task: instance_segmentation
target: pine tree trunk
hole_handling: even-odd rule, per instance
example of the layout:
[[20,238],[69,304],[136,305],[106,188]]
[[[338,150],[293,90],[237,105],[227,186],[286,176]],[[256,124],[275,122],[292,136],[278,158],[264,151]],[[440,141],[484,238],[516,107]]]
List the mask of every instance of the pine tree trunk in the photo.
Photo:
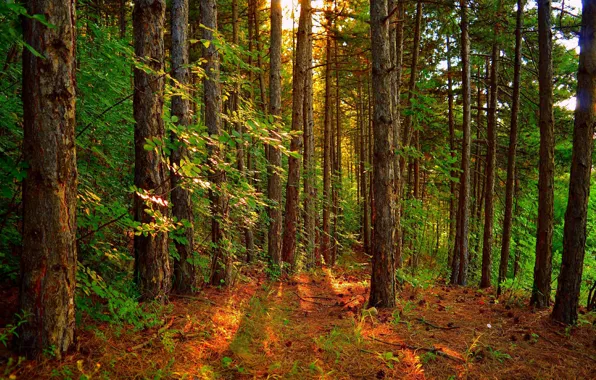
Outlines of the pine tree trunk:
[[[394,44],[395,48],[395,56],[393,62],[395,68],[393,77],[394,79],[393,90],[394,94],[393,101],[394,116],[393,133],[393,142],[396,152],[401,150],[401,143],[400,139],[401,133],[401,92],[402,80],[403,50],[404,34],[403,30],[404,24],[404,0],[397,0],[395,6],[399,7],[396,13],[397,25],[396,23]],[[397,201],[395,206],[396,230],[395,268],[401,268],[403,260],[401,238],[402,233],[401,224],[401,212],[402,208],[401,187],[401,181],[400,156],[395,153],[394,160],[394,189]]]
[[[268,172],[268,197],[271,203],[269,209],[269,217],[270,221],[268,237],[268,246],[269,258],[274,266],[281,266],[282,224],[282,189],[280,172],[282,164],[281,152],[277,144],[281,144],[278,127],[273,127],[270,131],[270,136],[274,143],[268,146],[268,157],[269,161]],[[281,123],[281,60],[282,38],[282,13],[280,0],[271,0],[271,29],[270,52],[270,80],[269,84],[270,90],[270,115],[274,116],[275,123]]]
[[[327,265],[331,265],[331,233],[330,229],[331,219],[331,212],[330,208],[332,203],[331,174],[332,166],[332,127],[331,88],[331,38],[329,29],[328,27],[326,40],[325,87],[325,98],[324,105],[325,109],[324,120],[324,141],[323,164],[323,211],[322,234],[322,245],[321,247],[323,259]],[[327,17],[327,26],[330,26],[330,19]]]
[[[290,151],[295,154],[299,154],[301,146],[302,138],[298,133],[303,130],[305,88],[307,73],[309,35],[308,32],[308,20],[311,17],[310,0],[302,0],[299,21],[297,40],[297,45],[293,78],[293,89],[292,124],[291,129],[293,133],[291,140]],[[300,159],[292,155],[288,159],[288,179],[286,189],[286,199],[282,254],[283,261],[289,264],[292,269],[295,265],[295,254],[297,242],[298,200],[300,181]]]
[[[205,107],[205,123],[210,139],[209,154],[211,165],[209,178],[212,185],[210,192],[210,204],[212,216],[211,225],[212,257],[210,284],[215,285],[221,285],[230,286],[232,277],[232,257],[225,244],[225,229],[224,224],[228,214],[226,195],[222,192],[222,185],[226,180],[225,172],[220,168],[224,156],[219,145],[218,138],[221,133],[221,123],[222,101],[219,76],[220,72],[219,54],[214,44],[211,43],[203,47],[202,56],[205,75],[203,79],[203,95]],[[215,0],[202,0],[200,6],[203,41],[214,41],[214,32],[217,28],[217,8]]]
[[539,180],[538,187],[538,218],[536,252],[534,272],[534,281],[530,303],[537,307],[542,308],[550,306],[552,266],[552,245],[554,214],[554,148],[555,144],[554,131],[553,100],[552,36],[551,29],[551,0],[538,0],[539,70],[540,114],[539,120],[540,138]]
[[77,253],[76,248],[76,220],[77,174],[75,144],[75,97],[76,93],[75,72],[76,68],[75,53],[75,2],[67,0],[28,0],[26,6],[29,15],[43,14],[52,27],[47,26],[34,19],[23,17],[24,41],[46,58],[37,57],[28,49],[23,49],[23,99],[24,122],[23,157],[28,164],[27,175],[23,182],[22,251],[20,269],[19,309],[27,315],[27,322],[19,327],[16,339],[16,348],[18,352],[34,358],[48,350],[58,358],[62,358],[75,345],[75,311],[74,300],[76,284]]
[[373,246],[371,285],[370,291],[369,306],[382,307],[395,307],[395,271],[393,254],[395,247],[394,232],[395,228],[393,174],[393,124],[391,76],[390,72],[391,64],[388,30],[388,26],[385,21],[388,15],[388,9],[387,0],[371,0],[371,29],[373,104],[374,159],[373,164],[374,175],[373,180],[374,202],[373,214],[374,234],[375,242]]
[[490,86],[491,96],[489,108],[489,113],[487,133],[487,153],[486,174],[485,197],[485,214],[483,243],[482,264],[480,288],[487,288],[491,286],[492,251],[494,237],[493,235],[494,213],[494,198],[496,163],[497,133],[497,117],[498,95],[499,56],[500,50],[498,42],[499,34],[499,27],[498,21],[494,28],[494,40],[492,48],[491,81]]
[[[192,292],[197,286],[197,270],[193,264],[194,230],[193,225],[194,221],[190,191],[183,187],[181,175],[177,172],[184,160],[188,158],[188,151],[183,139],[172,132],[171,138],[176,147],[172,150],[171,157],[172,168],[170,174],[172,190],[171,192],[172,214],[179,221],[187,220],[189,224],[184,229],[183,233],[186,243],[174,242],[180,259],[174,261],[174,285],[177,292],[184,293]],[[182,91],[187,91],[190,84],[190,75],[188,67],[189,60],[188,53],[188,0],[173,0],[171,9],[172,45],[171,53],[173,78],[179,83]],[[178,125],[180,133],[184,133],[183,129],[190,124],[190,107],[189,102],[185,97],[177,95],[172,97],[172,107],[171,114],[178,118]]]
[[[447,39],[447,64],[448,86],[448,113],[449,135],[449,141],[452,159],[455,162],[457,156],[455,149],[455,132],[454,107],[453,83],[451,68],[451,45],[449,37]],[[451,194],[449,206],[449,228],[448,251],[448,267],[451,267],[453,259],[455,233],[457,221],[456,220],[456,206],[457,186],[456,181],[452,179],[450,182],[450,194]],[[457,174],[457,170],[452,170],[450,173],[451,178],[455,178]]]
[[[314,120],[313,100],[312,39],[312,8],[306,19],[306,32],[307,36],[306,45],[306,64],[305,93],[303,107],[304,120],[303,124],[304,130],[303,138],[304,142],[304,218],[306,265],[309,269],[316,265],[315,249],[316,229],[316,203],[315,182],[316,176],[315,153]],[[305,0],[308,4],[310,9],[310,0]]]
[[470,70],[469,55],[470,57],[470,47],[468,31],[467,0],[460,0],[461,16],[461,48],[462,72],[463,121],[462,127],[463,131],[461,171],[458,212],[459,219],[456,235],[456,246],[452,268],[451,284],[466,285],[469,255],[468,239],[469,235],[469,207],[470,185],[470,164],[471,142],[471,129],[470,131],[471,117]]
[[522,37],[524,0],[517,0],[516,31],[513,88],[511,112],[511,118],[509,142],[506,187],[505,210],[504,216],[502,244],[497,289],[497,295],[500,295],[502,290],[501,284],[507,277],[513,221],[513,202],[517,145],[518,135],[518,118],[520,102],[521,62],[521,53]]
[[[145,224],[156,223],[156,219],[147,212],[148,208],[161,212],[163,216],[168,216],[167,198],[170,182],[166,179],[167,163],[163,160],[162,155],[154,150],[146,150],[144,147],[148,139],[165,140],[165,132],[163,119],[164,87],[164,76],[160,74],[164,67],[164,54],[165,0],[136,0],[133,11],[133,27],[136,56],[153,70],[149,73],[139,67],[134,69],[134,85],[135,89],[133,101],[135,124],[135,186],[142,191],[148,193],[157,200],[149,199],[141,193],[136,193],[134,201],[135,221]],[[158,232],[153,234],[135,236],[134,243],[136,280],[143,300],[156,300],[163,302],[167,299],[171,286],[171,274],[167,233]]]
[[578,316],[578,309],[586,242],[586,230],[592,166],[592,157],[596,119],[596,0],[583,0],[582,25],[580,35],[580,53],[578,75],[577,104],[575,114],[575,121],[568,203],[565,218],[561,271],[558,280],[558,285],[552,317],[556,320],[568,324],[576,323]]

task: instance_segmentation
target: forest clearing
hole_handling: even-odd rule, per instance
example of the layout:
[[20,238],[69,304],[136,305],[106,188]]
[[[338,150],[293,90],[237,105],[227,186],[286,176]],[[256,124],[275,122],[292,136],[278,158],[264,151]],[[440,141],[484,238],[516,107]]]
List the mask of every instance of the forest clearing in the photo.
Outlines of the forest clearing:
[[596,205],[594,151],[596,132],[596,0],[0,0],[0,379],[178,379],[259,378],[390,379],[408,378],[593,379],[596,375]]

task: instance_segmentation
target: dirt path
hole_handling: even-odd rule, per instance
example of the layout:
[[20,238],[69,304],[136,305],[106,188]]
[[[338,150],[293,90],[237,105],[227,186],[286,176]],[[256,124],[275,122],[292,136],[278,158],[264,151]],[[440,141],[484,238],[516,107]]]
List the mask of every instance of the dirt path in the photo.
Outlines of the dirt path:
[[430,287],[426,289],[403,286],[399,296],[399,306],[393,311],[365,309],[368,285],[367,264],[355,261],[333,270],[325,269],[301,274],[282,282],[267,282],[262,268],[253,268],[242,275],[236,286],[229,290],[206,289],[195,297],[173,297],[163,316],[164,325],[141,332],[110,325],[91,325],[80,328],[80,351],[60,363],[49,360],[23,362],[11,372],[19,378],[81,378],[82,373],[92,378],[129,379],[158,378],[296,378],[362,379],[387,378],[590,378],[596,371],[596,330],[592,324],[569,330],[551,323],[546,312],[533,312],[512,302],[505,304],[496,303],[491,295],[471,288]]

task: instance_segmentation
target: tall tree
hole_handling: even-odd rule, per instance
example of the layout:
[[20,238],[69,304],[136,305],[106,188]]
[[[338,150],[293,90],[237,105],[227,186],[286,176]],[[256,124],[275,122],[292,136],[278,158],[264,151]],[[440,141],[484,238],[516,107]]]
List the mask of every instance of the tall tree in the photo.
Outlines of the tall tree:
[[[172,215],[180,221],[187,221],[183,233],[186,242],[175,241],[175,245],[179,258],[174,263],[174,285],[177,292],[184,293],[192,292],[197,285],[197,271],[193,263],[194,231],[191,195],[188,189],[184,187],[180,173],[178,172],[183,161],[188,158],[188,150],[183,138],[184,128],[190,124],[190,106],[188,97],[175,94],[172,98],[172,106],[171,115],[178,117],[178,134],[172,133],[171,138],[175,146],[171,154],[171,171],[170,175],[171,187]],[[188,15],[189,9],[188,0],[173,0],[171,10],[172,46],[171,50],[172,68],[172,76],[181,92],[187,92],[190,84],[190,79],[188,49]]]
[[592,166],[592,156],[596,121],[596,0],[582,0],[582,24],[580,34],[580,53],[578,73],[577,102],[575,113],[575,121],[568,203],[565,219],[562,260],[561,269],[558,280],[558,285],[552,317],[558,321],[569,324],[575,323],[578,317],[577,313],[580,293],[586,242],[586,230]]
[[[161,154],[155,150],[145,150],[147,140],[165,140],[165,134],[163,118],[164,90],[164,77],[161,73],[164,68],[164,54],[165,0],[135,0],[133,12],[133,26],[135,55],[152,71],[145,71],[145,68],[135,67],[134,74],[134,96],[133,101],[135,124],[135,185],[139,190],[135,195],[134,204],[135,220],[146,225],[156,221],[154,215],[168,215],[167,196],[169,189],[169,182],[166,177],[167,164]],[[169,293],[171,286],[171,273],[168,246],[168,234],[164,232],[137,235],[134,240],[136,280],[140,290],[142,299],[164,301]],[[147,196],[141,192],[145,192],[152,196]]]
[[509,139],[508,158],[506,185],[505,212],[503,226],[503,232],[497,291],[497,295],[501,294],[502,287],[501,284],[506,279],[510,253],[510,244],[512,231],[513,213],[513,205],[517,144],[518,136],[518,118],[520,103],[521,61],[523,14],[524,0],[517,0],[516,27],[513,87],[511,111],[511,119]]
[[23,50],[23,99],[24,122],[23,157],[28,164],[27,175],[23,182],[23,206],[21,270],[20,278],[19,307],[27,315],[27,323],[20,326],[16,344],[17,350],[31,357],[38,356],[48,349],[59,359],[75,345],[75,314],[74,299],[76,284],[77,253],[76,246],[76,222],[77,176],[75,145],[75,71],[76,67],[75,54],[75,2],[70,0],[28,0],[26,4],[28,15],[45,15],[48,25],[33,18],[23,18],[24,41],[34,48],[37,54],[28,49]]
[[[396,8],[396,16],[397,20],[395,28],[395,34],[391,41],[394,47],[392,60],[394,68],[392,79],[394,121],[393,126],[393,141],[395,152],[399,151],[401,144],[400,138],[401,122],[401,97],[403,54],[404,34],[403,30],[404,26],[404,0],[397,0],[394,5]],[[395,261],[396,267],[401,267],[403,258],[402,251],[401,232],[401,199],[400,195],[401,187],[401,180],[400,157],[398,154],[394,154],[394,189],[397,201],[395,214],[396,222],[396,238]]]
[[551,0],[538,0],[538,28],[539,50],[539,79],[540,109],[539,114],[540,142],[539,176],[538,189],[538,214],[536,250],[534,273],[534,281],[530,303],[537,307],[541,308],[550,306],[552,266],[552,243],[554,216],[554,150],[555,144],[553,106],[553,78],[552,55],[551,6]]
[[387,0],[370,0],[371,16],[372,80],[373,92],[373,117],[374,151],[373,169],[374,215],[373,219],[374,229],[374,241],[372,253],[372,269],[369,305],[379,307],[395,307],[395,264],[393,255],[395,248],[395,229],[393,175],[393,122],[391,76],[391,62],[387,21],[388,13],[388,7]]
[[332,171],[332,151],[333,147],[332,140],[333,131],[332,126],[331,84],[331,47],[332,43],[331,34],[331,21],[329,12],[326,17],[326,34],[325,63],[325,98],[324,102],[323,159],[323,211],[321,251],[326,264],[329,265],[331,261],[331,215],[332,193],[331,183]]
[[219,136],[221,132],[221,121],[222,101],[220,83],[220,66],[218,49],[212,42],[214,38],[214,32],[217,28],[217,9],[216,0],[204,0],[200,2],[201,23],[203,27],[203,40],[210,43],[204,43],[202,54],[205,75],[203,79],[204,119],[211,140],[210,145],[210,181],[213,187],[210,191],[210,197],[212,217],[211,228],[212,251],[211,284],[216,285],[230,285],[232,273],[232,257],[225,244],[225,229],[224,224],[228,214],[227,200],[221,186],[226,182],[225,171],[220,167],[223,156],[219,143]]
[[[312,46],[312,8],[306,19],[307,44],[306,51],[306,75],[304,92],[305,92],[303,105],[304,109],[303,113],[304,119],[303,125],[304,153],[303,157],[304,175],[304,223],[306,263],[307,267],[314,267],[316,261],[315,254],[316,223],[315,182],[316,177],[315,154],[314,118],[313,101],[313,74],[312,65],[313,61]],[[310,1],[306,0],[310,6]]]
[[286,189],[286,198],[282,256],[284,262],[289,263],[292,268],[295,263],[295,257],[297,234],[296,235],[298,216],[298,197],[300,182],[300,158],[295,156],[300,151],[302,137],[298,133],[303,130],[304,114],[304,103],[307,72],[309,35],[308,34],[308,21],[311,11],[310,0],[302,0],[298,26],[296,55],[293,76],[293,91],[292,124],[291,129],[293,133],[291,140],[290,151],[295,155],[290,155],[288,162],[288,177]]
[[452,265],[451,284],[466,285],[469,254],[468,240],[469,234],[469,209],[470,187],[470,164],[471,142],[471,107],[470,64],[469,60],[470,52],[470,47],[468,27],[467,0],[460,0],[461,24],[461,45],[462,79],[463,115],[462,128],[463,132],[460,182],[458,212],[458,219],[456,229],[456,240]]
[[281,60],[282,38],[282,12],[280,0],[272,0],[270,18],[271,24],[270,47],[270,80],[269,82],[270,96],[269,112],[274,118],[274,125],[270,131],[270,136],[274,143],[268,145],[269,172],[268,183],[268,197],[271,203],[269,209],[269,217],[270,221],[268,237],[268,246],[269,258],[272,264],[277,266],[281,266],[282,224],[282,190],[280,170],[282,165],[281,152],[277,144],[280,139],[278,125],[281,121]]
[[488,112],[487,145],[485,198],[485,214],[483,243],[482,264],[480,288],[487,288],[491,286],[492,250],[494,237],[493,233],[494,215],[494,196],[496,168],[497,138],[497,113],[499,85],[499,60],[500,50],[499,43],[500,23],[498,20],[500,16],[500,3],[497,7],[496,21],[493,30],[494,31],[493,38],[491,64],[490,101]]
[[[456,160],[455,135],[454,102],[453,85],[451,59],[451,42],[449,37],[447,37],[447,64],[448,94],[448,114],[449,136],[449,142],[452,160]],[[457,213],[456,208],[456,199],[457,185],[455,180],[457,172],[454,168],[450,173],[451,178],[450,185],[450,194],[449,221],[448,268],[452,265],[456,227],[456,217]]]

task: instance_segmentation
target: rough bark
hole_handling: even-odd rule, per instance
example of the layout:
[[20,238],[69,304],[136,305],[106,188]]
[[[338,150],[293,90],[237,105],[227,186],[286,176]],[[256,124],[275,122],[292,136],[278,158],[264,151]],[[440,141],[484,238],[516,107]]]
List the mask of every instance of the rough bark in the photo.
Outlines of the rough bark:
[[[189,222],[189,226],[184,228],[182,234],[187,243],[175,242],[175,244],[179,259],[174,261],[174,286],[176,291],[182,293],[192,292],[197,286],[197,270],[193,263],[194,234],[192,205],[190,192],[184,186],[178,170],[188,156],[188,150],[182,136],[172,133],[171,138],[175,145],[171,155],[171,169],[170,173],[171,187],[172,215],[179,221],[185,220]],[[172,41],[171,55],[172,63],[172,75],[182,92],[187,91],[190,84],[190,75],[188,67],[189,60],[188,51],[188,0],[173,0],[171,9]],[[190,105],[187,98],[176,94],[172,99],[172,106],[171,115],[178,117],[178,125],[181,129],[190,125]]]
[[270,202],[269,211],[269,218],[268,247],[269,259],[274,266],[281,266],[282,226],[282,189],[280,172],[282,164],[281,153],[280,149],[276,145],[281,143],[277,124],[281,122],[281,60],[282,38],[282,21],[281,0],[272,0],[271,8],[270,70],[269,93],[270,99],[269,112],[274,118],[274,125],[270,131],[270,137],[275,143],[268,145],[268,158],[269,162],[268,169],[268,197]]
[[540,138],[539,178],[538,187],[538,205],[536,255],[534,271],[534,281],[530,303],[534,306],[541,308],[550,306],[552,266],[552,245],[554,214],[554,148],[555,144],[554,131],[553,100],[552,36],[551,27],[551,0],[538,0],[539,74],[540,114],[539,118]]
[[469,254],[468,240],[469,234],[469,208],[470,186],[471,121],[471,112],[470,65],[469,61],[470,51],[470,47],[468,31],[467,0],[460,0],[461,18],[461,43],[462,77],[463,117],[462,128],[463,132],[462,147],[462,157],[459,196],[458,215],[459,220],[456,230],[456,243],[452,267],[451,284],[466,285]]
[[[447,65],[448,87],[448,113],[449,135],[449,140],[451,156],[454,161],[456,160],[455,135],[454,104],[453,84],[451,68],[451,48],[450,39],[448,36],[447,41]],[[456,207],[457,185],[455,180],[451,178],[450,183],[450,191],[449,216],[450,214],[449,225],[448,252],[448,267],[451,267],[453,258],[454,244],[456,225]],[[457,170],[451,170],[450,177],[455,178],[457,174]]]
[[[203,47],[202,55],[205,75],[203,79],[204,119],[211,140],[209,145],[210,167],[210,180],[212,187],[210,191],[210,204],[212,216],[211,226],[212,254],[211,277],[209,282],[213,285],[230,285],[232,274],[232,256],[224,245],[225,239],[225,229],[224,224],[228,214],[228,209],[226,196],[222,191],[222,185],[226,180],[225,172],[220,167],[223,156],[218,140],[221,130],[221,121],[222,101],[219,76],[220,72],[219,54],[214,44],[211,43]],[[203,40],[210,41],[214,40],[213,31],[217,29],[217,8],[215,0],[202,0],[200,4],[202,31]]]
[[30,0],[25,3],[29,15],[43,14],[53,27],[46,26],[34,19],[23,18],[24,41],[46,58],[38,58],[27,49],[23,49],[23,97],[24,125],[23,158],[28,164],[27,175],[23,182],[22,253],[20,267],[19,309],[26,313],[27,323],[20,326],[16,340],[17,351],[30,357],[36,357],[49,349],[59,359],[75,345],[75,314],[74,299],[76,284],[77,255],[76,246],[76,218],[77,174],[75,144],[75,97],[76,93],[75,72],[75,2],[67,0]]
[[[304,221],[306,262],[306,266],[310,268],[314,267],[316,263],[315,251],[316,227],[316,201],[315,182],[316,176],[315,153],[314,118],[313,100],[312,39],[312,10],[308,14],[306,21],[307,44],[306,51],[306,71],[303,108],[304,120],[303,124],[304,130],[303,138],[304,144],[304,158],[303,162],[304,170]],[[310,4],[310,0],[306,0]]]
[[373,218],[375,242],[373,246],[371,284],[369,302],[369,306],[382,307],[395,307],[395,271],[393,254],[395,247],[394,233],[395,225],[394,207],[393,168],[393,123],[391,77],[391,62],[387,20],[388,12],[387,0],[371,0],[371,37],[372,59],[373,113],[374,154],[373,167],[374,172],[373,187],[375,205]]
[[[304,114],[304,105],[306,78],[308,69],[307,66],[307,61],[309,37],[307,29],[311,11],[310,0],[302,0],[298,26],[296,55],[293,76],[293,89],[292,96],[293,100],[291,133],[293,133],[290,144],[290,151],[295,154],[299,154],[301,146],[302,138],[298,133],[303,130]],[[300,158],[292,155],[288,158],[288,178],[286,188],[286,199],[282,254],[283,261],[289,264],[292,269],[295,265],[295,254],[297,242],[298,200],[300,181]]]
[[397,153],[400,151],[401,145],[400,136],[401,138],[401,97],[403,53],[404,31],[403,33],[404,21],[404,4],[403,0],[396,0],[397,9],[396,13],[397,23],[395,29],[395,38],[394,42],[395,50],[395,56],[393,62],[395,68],[393,78],[394,79],[393,88],[394,95],[393,100],[394,119],[393,130],[393,141],[396,154],[394,156],[394,189],[396,197],[396,209],[395,213],[396,223],[396,237],[395,264],[397,268],[401,267],[403,260],[401,238],[401,198],[400,194],[401,188],[401,180],[400,157]]
[[499,57],[500,49],[498,41],[500,29],[498,20],[494,28],[494,40],[492,48],[491,67],[491,77],[490,90],[491,94],[489,108],[487,135],[487,151],[486,174],[485,197],[485,213],[483,243],[482,264],[480,288],[487,288],[491,286],[492,251],[494,238],[493,232],[494,216],[494,196],[496,167],[497,133],[497,117],[498,95]]
[[[331,215],[332,193],[331,185],[332,155],[332,136],[333,132],[332,127],[331,86],[331,38],[329,28],[327,28],[326,45],[325,81],[324,122],[323,177],[323,211],[322,234],[322,242],[321,247],[322,255],[327,265],[331,264],[331,233],[330,229],[331,221]],[[330,21],[328,17],[326,25],[330,26]]]
[[514,65],[513,91],[512,95],[511,118],[509,139],[508,158],[506,185],[505,210],[504,215],[502,244],[497,289],[497,295],[500,295],[502,290],[501,283],[507,279],[508,266],[510,254],[510,245],[512,232],[513,218],[513,201],[515,176],[516,156],[518,136],[518,118],[520,102],[521,62],[521,54],[524,0],[517,0],[516,27],[516,35]]
[[563,243],[562,263],[558,281],[558,285],[552,317],[556,320],[568,324],[574,324],[578,317],[578,309],[586,241],[586,232],[592,163],[592,156],[596,121],[596,0],[583,0],[582,15],[582,23],[580,35],[580,53],[578,73],[577,102],[576,108],[568,202],[565,220]]
[[[152,196],[147,197],[140,193],[135,194],[134,205],[135,221],[145,224],[156,223],[155,219],[148,211],[158,211],[164,216],[168,215],[167,198],[170,182],[166,179],[167,165],[161,153],[154,150],[146,150],[144,147],[148,139],[164,141],[165,137],[163,117],[164,91],[164,78],[161,73],[164,68],[164,54],[165,0],[137,0],[134,5],[133,14],[133,26],[135,55],[153,70],[149,72],[137,67],[134,71],[134,96],[133,101],[135,124],[135,186]],[[135,236],[134,243],[136,280],[143,300],[152,300],[165,301],[171,288],[171,273],[168,246],[168,235],[164,231]]]

